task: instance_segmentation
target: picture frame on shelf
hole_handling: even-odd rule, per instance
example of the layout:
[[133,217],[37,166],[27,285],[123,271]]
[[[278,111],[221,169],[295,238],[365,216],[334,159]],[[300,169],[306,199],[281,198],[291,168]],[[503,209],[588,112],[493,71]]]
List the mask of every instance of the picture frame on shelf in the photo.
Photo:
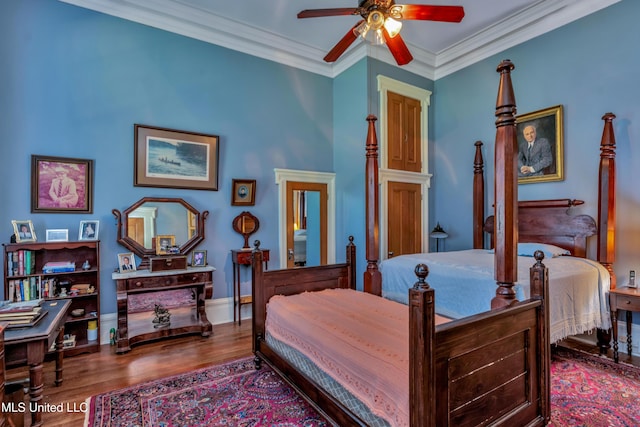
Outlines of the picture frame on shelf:
[[207,251],[205,250],[193,250],[192,255],[191,266],[198,267],[206,266],[207,264]]
[[170,248],[175,247],[175,235],[157,235],[155,238],[156,255],[166,255],[171,254]]
[[37,155],[31,155],[31,213],[93,213],[93,195],[94,161],[90,159],[83,159]]
[[256,180],[244,179],[232,179],[232,198],[231,202],[232,206],[253,206],[255,203]]
[[30,242],[36,242],[37,240],[33,224],[31,220],[12,220],[12,224],[14,232],[15,239],[17,243]]
[[69,241],[68,233],[68,229],[46,229],[46,242],[65,242]]
[[121,253],[117,254],[118,264],[118,268],[120,273],[124,273],[129,272],[136,271],[136,265],[134,255],[131,251],[127,253]]
[[89,241],[98,240],[99,232],[99,220],[81,220],[79,225],[78,240],[82,241],[87,240]]
[[218,191],[219,161],[219,137],[214,135],[135,124],[134,129],[135,142],[134,155],[134,186]]
[[[516,120],[518,147],[518,184],[536,183],[541,182],[560,181],[564,180],[563,159],[564,155],[563,142],[563,105],[558,105],[552,107],[517,116]],[[529,141],[534,141],[529,150]],[[532,170],[526,170],[529,166]]]

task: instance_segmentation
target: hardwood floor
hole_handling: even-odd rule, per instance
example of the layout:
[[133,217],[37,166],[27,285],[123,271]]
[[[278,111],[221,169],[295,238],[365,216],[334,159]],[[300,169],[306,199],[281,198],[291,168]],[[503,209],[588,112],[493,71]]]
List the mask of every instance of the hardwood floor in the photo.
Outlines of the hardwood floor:
[[[46,362],[44,370],[45,384],[43,402],[53,405],[61,404],[72,409],[80,408],[85,399],[93,395],[139,383],[221,363],[251,355],[251,321],[244,321],[241,326],[233,323],[214,326],[214,335],[208,338],[204,338],[194,335],[134,346],[130,352],[120,355],[115,355],[115,346],[103,345],[99,353],[87,354],[64,359],[64,382],[59,388],[53,385],[55,375],[53,362]],[[45,426],[75,427],[83,424],[84,412],[63,412],[61,413],[44,413],[43,418]],[[597,354],[597,347],[576,340],[567,339],[561,345]],[[8,371],[8,382],[27,379],[28,375],[26,368],[18,368]],[[620,361],[640,366],[640,358],[636,357],[629,358],[625,352],[620,352]],[[25,426],[30,426],[30,415],[25,416]]]
[[[65,409],[62,413],[43,413],[44,426],[55,426],[74,427],[83,425],[84,412],[72,412],[75,408],[79,409],[87,397],[108,391],[151,380],[182,373],[251,355],[251,321],[246,321],[240,326],[232,323],[214,326],[214,334],[208,338],[193,335],[133,346],[130,352],[119,355],[115,354],[115,346],[103,345],[98,353],[80,355],[64,359],[64,382],[59,388],[53,385],[55,377],[54,362],[46,362],[44,368],[45,385],[42,402],[52,405],[62,404]],[[24,368],[15,368],[7,372],[8,383],[28,379],[28,370]],[[25,426],[30,426],[30,414],[25,415]],[[72,411],[66,412],[68,406]]]

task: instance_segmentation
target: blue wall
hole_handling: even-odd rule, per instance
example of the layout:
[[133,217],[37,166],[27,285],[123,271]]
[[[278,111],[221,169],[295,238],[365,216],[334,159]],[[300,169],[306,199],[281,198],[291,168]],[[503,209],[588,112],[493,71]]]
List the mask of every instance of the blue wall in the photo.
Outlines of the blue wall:
[[[637,18],[640,14],[640,1],[625,0],[601,11],[503,52],[439,80],[435,83],[435,146],[433,206],[434,212],[431,222],[439,221],[449,234],[447,250],[468,248],[472,246],[472,212],[471,208],[474,148],[475,140],[483,141],[487,175],[488,211],[493,199],[493,151],[495,135],[494,116],[498,75],[495,69],[502,59],[510,59],[516,66],[512,76],[519,115],[561,104],[564,108],[564,181],[519,185],[519,200],[567,198],[584,200],[586,204],[574,211],[597,217],[599,145],[604,123],[600,118],[609,111],[617,115],[614,125],[617,143],[617,244],[615,269],[619,285],[627,282],[629,269],[640,270],[640,189],[636,175],[640,167],[640,118],[638,77],[640,73],[640,58],[636,44],[640,34]],[[594,246],[590,254],[595,257]]]
[[[116,243],[116,225],[111,209],[123,210],[144,196],[181,197],[197,209],[211,211],[206,226],[206,240],[197,248],[208,250],[208,262],[218,269],[214,274],[214,299],[232,295],[232,271],[229,250],[242,247],[242,237],[231,230],[232,219],[246,207],[230,206],[232,178],[257,179],[256,206],[247,209],[259,218],[261,227],[254,237],[272,250],[272,264],[277,266],[278,219],[277,193],[273,168],[283,168],[333,172],[333,85],[331,79],[163,31],[55,1],[45,0],[8,0],[0,2],[0,74],[0,169],[2,176],[0,223],[5,231],[3,241],[8,242],[12,232],[11,219],[32,219],[39,239],[44,240],[45,229],[69,228],[72,240],[76,238],[80,220],[95,219],[100,220],[102,313],[116,312],[115,292],[110,273],[117,267],[116,254],[125,250]],[[134,123],[220,135],[220,179],[218,192],[133,187],[133,127]],[[32,154],[95,159],[94,214],[35,214],[30,212],[30,158]]]

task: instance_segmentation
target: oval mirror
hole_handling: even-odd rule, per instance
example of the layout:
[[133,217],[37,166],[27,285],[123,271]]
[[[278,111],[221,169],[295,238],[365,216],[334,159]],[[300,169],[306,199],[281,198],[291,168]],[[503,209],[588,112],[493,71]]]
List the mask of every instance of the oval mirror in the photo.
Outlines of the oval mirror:
[[236,217],[234,219],[232,223],[233,229],[244,237],[244,244],[243,249],[250,248],[248,241],[250,236],[256,232],[259,228],[259,220],[254,216],[248,212],[244,211]]

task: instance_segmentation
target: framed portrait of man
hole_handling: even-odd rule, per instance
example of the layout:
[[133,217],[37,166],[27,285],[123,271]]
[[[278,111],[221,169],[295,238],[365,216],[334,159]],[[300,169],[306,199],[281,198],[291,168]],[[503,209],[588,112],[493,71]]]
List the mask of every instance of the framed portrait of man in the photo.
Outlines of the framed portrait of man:
[[516,120],[518,148],[518,184],[564,180],[563,167],[563,109],[561,105],[517,116]]

